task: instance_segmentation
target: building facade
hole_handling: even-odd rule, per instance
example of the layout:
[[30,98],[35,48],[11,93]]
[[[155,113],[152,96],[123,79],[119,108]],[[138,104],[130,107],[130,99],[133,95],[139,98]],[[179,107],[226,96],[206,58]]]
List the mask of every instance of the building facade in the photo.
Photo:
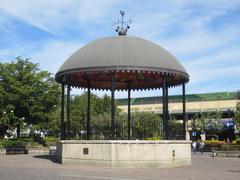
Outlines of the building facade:
[[[230,110],[232,116],[236,108],[237,103],[240,102],[240,92],[219,92],[217,93],[195,94],[186,95],[186,111],[189,116],[199,113],[208,112],[222,112],[228,114]],[[162,114],[162,97],[145,97],[143,98],[132,98],[131,103],[131,111],[134,112],[138,111],[141,112],[153,112],[157,113]],[[182,100],[181,96],[176,95],[174,96],[169,96],[169,113],[177,116],[182,113]],[[118,106],[122,111],[127,113],[127,99],[118,99]]]
[[[233,117],[236,110],[237,103],[240,103],[240,92],[219,92],[215,93],[197,94],[192,94],[186,95],[186,109],[187,119],[186,130],[190,133],[190,137],[193,130],[189,124],[193,123],[195,117],[199,117],[203,114],[210,113],[212,114],[217,113],[221,114],[222,122],[227,124],[223,126],[228,126],[230,123],[233,127]],[[146,97],[142,98],[133,98],[131,101],[131,112],[153,112],[162,115],[162,97]],[[176,120],[181,123],[183,118],[182,111],[183,111],[182,100],[182,96],[169,96],[169,120]],[[122,112],[127,113],[127,99],[118,99],[118,106]]]

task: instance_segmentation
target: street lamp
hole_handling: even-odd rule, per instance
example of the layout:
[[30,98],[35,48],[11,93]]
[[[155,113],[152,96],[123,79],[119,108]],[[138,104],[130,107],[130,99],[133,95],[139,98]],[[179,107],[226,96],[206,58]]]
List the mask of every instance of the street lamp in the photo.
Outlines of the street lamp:
[[228,125],[229,127],[231,123],[230,120],[230,109],[228,109],[228,118],[229,122],[228,120]]

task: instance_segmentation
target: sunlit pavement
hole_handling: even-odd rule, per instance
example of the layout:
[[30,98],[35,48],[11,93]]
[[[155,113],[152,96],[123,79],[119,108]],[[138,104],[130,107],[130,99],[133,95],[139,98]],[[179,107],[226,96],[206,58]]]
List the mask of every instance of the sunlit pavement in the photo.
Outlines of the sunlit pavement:
[[192,154],[192,165],[188,166],[172,168],[160,168],[162,169],[154,168],[110,168],[75,165],[61,165],[55,162],[53,157],[47,155],[43,156],[17,155],[0,155],[0,180],[40,180],[42,179],[47,180],[73,180],[77,179],[88,180],[144,180],[148,179],[153,180],[165,179],[168,180],[204,180],[239,179],[240,175],[240,158],[212,157],[208,154],[195,153],[197,154]]

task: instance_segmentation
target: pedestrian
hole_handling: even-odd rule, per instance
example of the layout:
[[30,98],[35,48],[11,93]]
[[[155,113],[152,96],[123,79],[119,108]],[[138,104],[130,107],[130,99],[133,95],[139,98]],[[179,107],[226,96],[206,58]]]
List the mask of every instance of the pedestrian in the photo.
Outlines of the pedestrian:
[[205,144],[203,140],[201,140],[200,143],[200,150],[203,155],[204,151]]
[[196,141],[193,141],[192,144],[192,149],[195,154],[197,146],[197,145]]

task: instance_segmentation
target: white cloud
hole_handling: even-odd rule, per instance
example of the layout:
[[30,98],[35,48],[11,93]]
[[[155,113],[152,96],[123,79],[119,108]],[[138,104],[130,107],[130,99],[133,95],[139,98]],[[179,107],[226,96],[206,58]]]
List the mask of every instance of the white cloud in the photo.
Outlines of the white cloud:
[[83,0],[80,1],[76,0],[60,0],[62,1],[54,0],[26,0],[19,2],[19,0],[2,0],[0,4],[0,9],[6,17],[14,19],[18,19],[26,23],[36,27],[49,33],[54,34],[64,29],[72,28],[81,26],[81,22],[85,23],[88,22],[94,21],[100,18],[106,14],[107,10],[116,4],[116,1],[110,0],[97,0],[93,1]]
[[218,33],[210,32],[205,31],[207,30],[201,29],[196,29],[196,32],[193,33],[182,37],[163,41],[162,43],[164,47],[175,54],[180,56],[185,55],[201,54],[209,51],[214,50],[217,48],[225,48],[224,46],[232,44],[230,43],[235,43],[237,35],[238,36],[240,36],[240,31],[238,30],[240,27],[240,23],[238,26],[234,25],[231,27],[226,27],[226,29]]
[[191,79],[190,80],[191,85],[196,85],[201,83],[208,82],[212,80],[216,79],[221,82],[221,79],[228,79],[237,78],[240,71],[240,66],[234,66],[218,68],[210,68],[206,67],[210,65],[206,64],[205,64],[205,68],[200,68],[202,67],[192,69],[190,72]]
[[214,48],[221,47],[231,42],[236,39],[236,37],[240,35],[240,23],[230,24],[224,27],[220,27],[216,30],[213,30],[212,26],[216,19],[220,19],[240,7],[240,1],[225,1],[221,0],[215,1],[180,1],[175,0],[171,1],[165,1],[156,6],[155,10],[149,11],[145,11],[142,13],[136,14],[135,18],[133,18],[134,22],[133,27],[130,33],[149,39],[159,44],[168,50],[173,54],[178,56],[194,54],[195,53],[201,53]]
[[213,53],[205,55],[200,56],[197,58],[191,60],[193,61],[188,61],[185,65],[185,66],[188,71],[190,75],[190,85],[193,87],[197,87],[194,89],[197,89],[204,84],[211,82],[211,83],[218,84],[220,89],[222,87],[221,83],[224,81],[234,80],[234,83],[238,84],[239,82],[239,78],[237,78],[239,75],[240,70],[240,66],[239,62],[240,56],[239,49],[240,45],[236,45],[238,46],[234,46],[228,47],[224,49],[223,48]]
[[236,45],[238,46],[227,47],[223,49],[221,49],[213,53],[212,53],[205,55],[200,56],[197,58],[192,59],[187,62],[185,66],[189,69],[192,69],[206,67],[207,64],[210,68],[215,68],[220,66],[224,67],[234,65],[239,65],[240,54],[239,49],[240,49],[240,45]]
[[[19,2],[19,0],[1,0],[0,7],[0,29],[6,33],[10,41],[14,41],[16,45],[11,47],[1,47],[0,58],[18,56],[18,55],[30,57],[36,62],[40,63],[42,69],[46,69],[55,73],[60,66],[72,53],[83,45],[83,41],[89,41],[89,39],[69,40],[73,39],[72,30],[77,31],[83,30],[89,37],[94,32],[96,37],[105,33],[103,27],[107,24],[100,25],[101,23],[117,19],[119,13],[111,17],[112,13],[118,13],[119,10],[127,8],[127,19],[132,18],[133,22],[129,34],[152,40],[168,50],[172,54],[180,60],[189,72],[190,76],[189,90],[192,92],[219,90],[222,88],[221,82],[238,76],[240,71],[239,52],[240,22],[234,20],[235,16],[230,14],[235,11],[240,9],[240,0],[234,0],[230,1],[222,0],[201,1],[183,0],[148,1],[148,3],[141,1],[93,0],[95,1],[83,0],[47,0],[26,0]],[[43,38],[41,41],[28,43],[19,42],[19,38],[12,27],[16,19],[30,25],[55,35],[53,40]],[[227,25],[214,29],[213,25],[216,19],[220,19],[228,15],[233,24],[226,21]],[[148,91],[144,92],[135,92],[133,96],[143,96],[160,95],[161,91]],[[210,83],[216,81],[204,88],[204,83]],[[120,93],[119,96],[127,97],[124,93]],[[231,86],[237,87],[235,80]],[[65,39],[60,39],[63,34]]]
[[0,54],[0,60],[2,60],[6,57],[9,56],[10,52],[10,50],[8,49],[1,49]]
[[34,62],[39,63],[40,63],[41,69],[47,70],[53,73],[56,73],[57,71],[66,59],[77,50],[80,48],[81,48],[82,44],[80,43],[75,42],[55,41],[51,41],[46,43],[45,43],[43,48],[38,50],[37,52],[33,52],[30,56]]
[[51,41],[47,42],[43,42],[45,43],[41,47],[36,49],[33,47],[41,44],[36,44],[33,46],[17,47],[10,49],[2,49],[0,52],[0,61],[4,62],[9,61],[14,61],[17,56],[20,56],[24,58],[31,58],[31,60],[35,63],[39,63],[42,70],[47,70],[54,74],[55,74],[60,67],[67,58],[73,53],[77,50],[82,47],[82,44],[78,42],[56,41]]

